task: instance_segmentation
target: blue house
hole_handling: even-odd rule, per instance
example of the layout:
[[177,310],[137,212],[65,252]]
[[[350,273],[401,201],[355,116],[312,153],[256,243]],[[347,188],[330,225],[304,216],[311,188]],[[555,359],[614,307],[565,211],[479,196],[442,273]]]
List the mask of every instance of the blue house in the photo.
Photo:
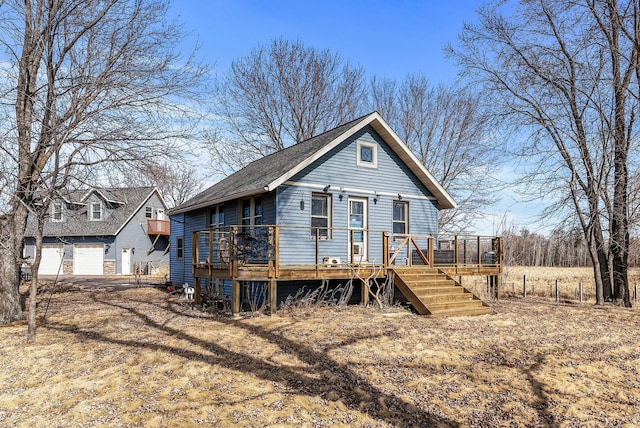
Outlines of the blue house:
[[[39,275],[126,275],[134,273],[136,269],[142,273],[153,273],[164,268],[168,270],[169,258],[168,249],[170,232],[168,219],[165,214],[166,204],[155,187],[134,187],[130,188],[94,188],[62,193],[50,202],[48,215],[44,225],[44,233]],[[36,223],[34,218],[29,218],[25,238],[25,258],[27,264],[35,256],[35,241]]]
[[[374,112],[276,153],[257,160],[212,186],[185,203],[169,211],[171,226],[171,279],[174,283],[195,286],[197,296],[203,287],[215,290],[215,294],[230,297],[235,315],[257,284],[262,284],[272,310],[289,295],[315,281],[384,278],[393,273],[396,285],[405,295],[410,294],[411,281],[400,279],[409,268],[416,275],[418,266],[435,279],[433,268],[438,232],[438,211],[457,206],[453,199],[395,133],[378,113]],[[463,293],[479,314],[488,311],[486,305],[468,293]],[[368,284],[364,284],[353,294],[363,302],[368,300]],[[432,309],[415,307],[421,313],[434,314],[439,307],[432,305]],[[406,296],[414,306],[425,306],[419,301]],[[441,282],[454,280],[439,276]],[[491,263],[496,273],[500,266]],[[459,264],[452,259],[450,265]]]

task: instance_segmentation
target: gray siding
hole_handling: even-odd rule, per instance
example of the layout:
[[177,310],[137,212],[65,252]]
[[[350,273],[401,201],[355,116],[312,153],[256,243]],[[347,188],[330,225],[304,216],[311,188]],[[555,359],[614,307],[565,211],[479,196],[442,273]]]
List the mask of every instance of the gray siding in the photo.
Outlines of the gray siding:
[[144,207],[148,206],[153,208],[153,215],[152,219],[155,219],[155,209],[164,207],[163,206],[155,191],[146,202],[132,217],[121,230],[116,237],[114,243],[105,255],[105,259],[116,259],[116,274],[122,273],[122,248],[136,249],[131,255],[131,265],[132,273],[136,262],[140,262],[144,268],[150,262],[155,268],[161,264],[168,265],[170,261],[170,255],[163,253],[168,243],[166,237],[160,237],[151,254],[147,254],[151,248],[156,236],[148,236],[147,229],[148,225]]

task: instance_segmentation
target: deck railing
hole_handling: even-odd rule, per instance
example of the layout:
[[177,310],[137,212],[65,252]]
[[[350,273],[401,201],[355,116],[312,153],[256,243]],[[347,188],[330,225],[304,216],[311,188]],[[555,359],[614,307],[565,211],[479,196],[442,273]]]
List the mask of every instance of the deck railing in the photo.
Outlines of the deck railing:
[[451,271],[501,267],[502,241],[500,237],[489,237],[462,235],[414,235],[392,234],[386,231],[368,229],[320,228],[289,226],[262,225],[258,226],[224,226],[194,232],[192,254],[194,268],[206,268],[211,272],[229,269],[229,276],[235,276],[234,271],[243,268],[262,268],[268,270],[269,277],[278,278],[279,271],[284,265],[288,269],[315,269],[369,265],[380,265],[386,271],[389,267],[421,265],[444,268]]

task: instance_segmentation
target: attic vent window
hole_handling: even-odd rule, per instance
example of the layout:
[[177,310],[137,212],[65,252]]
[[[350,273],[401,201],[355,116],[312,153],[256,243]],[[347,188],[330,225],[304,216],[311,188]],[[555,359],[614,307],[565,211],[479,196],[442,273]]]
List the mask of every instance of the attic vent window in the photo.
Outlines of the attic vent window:
[[101,203],[91,203],[90,208],[90,220],[94,221],[101,220],[102,218],[102,207]]
[[63,217],[62,204],[56,203],[55,202],[52,206],[52,221],[56,222],[60,222],[63,221]]
[[360,166],[376,168],[377,166],[377,144],[363,141],[357,141],[357,165]]

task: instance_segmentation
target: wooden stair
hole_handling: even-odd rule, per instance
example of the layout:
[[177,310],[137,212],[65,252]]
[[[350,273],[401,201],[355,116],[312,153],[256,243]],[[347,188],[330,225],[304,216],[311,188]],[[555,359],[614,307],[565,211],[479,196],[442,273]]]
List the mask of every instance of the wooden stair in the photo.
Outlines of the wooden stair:
[[396,286],[421,315],[440,316],[468,316],[488,314],[492,313],[492,309],[484,302],[463,287],[456,281],[438,269],[421,267],[395,267],[391,269],[394,273],[394,282]]

